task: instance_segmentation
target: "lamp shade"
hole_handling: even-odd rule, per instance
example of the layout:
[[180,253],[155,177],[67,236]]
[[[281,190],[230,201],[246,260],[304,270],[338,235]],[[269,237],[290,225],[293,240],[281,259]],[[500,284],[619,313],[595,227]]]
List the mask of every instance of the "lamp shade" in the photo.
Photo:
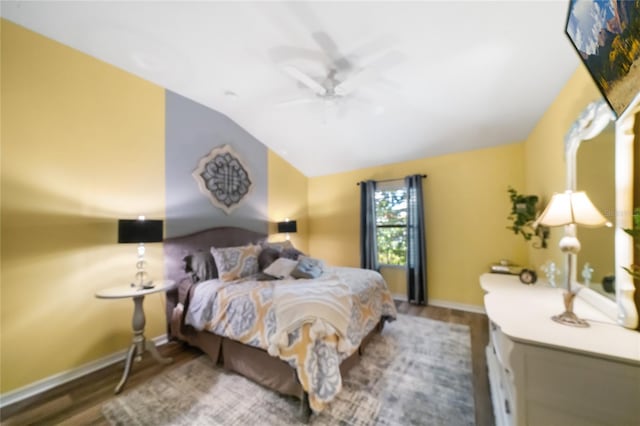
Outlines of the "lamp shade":
[[120,219],[118,222],[118,243],[142,243],[161,242],[163,239],[163,220],[134,220]]
[[278,222],[277,225],[278,233],[293,233],[297,232],[297,221],[293,220],[291,221]]
[[576,224],[591,227],[597,227],[605,225],[611,226],[610,222],[603,216],[593,204],[584,191],[566,191],[563,193],[557,193],[553,195],[551,200],[541,215],[535,223],[535,227],[540,224],[552,227]]

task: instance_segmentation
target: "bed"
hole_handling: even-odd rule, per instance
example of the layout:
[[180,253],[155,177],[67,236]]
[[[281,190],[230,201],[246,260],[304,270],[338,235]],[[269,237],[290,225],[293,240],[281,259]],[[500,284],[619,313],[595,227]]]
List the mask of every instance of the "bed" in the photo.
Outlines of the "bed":
[[[306,257],[272,261],[272,268],[279,264],[307,266],[309,262],[322,270],[299,278],[274,279],[273,275],[264,274],[261,266],[258,273],[240,277],[228,275],[229,269],[217,267],[226,263],[220,253],[232,253],[241,249],[266,254],[265,235],[241,228],[219,227],[165,240],[164,247],[166,277],[179,283],[175,290],[167,294],[167,322],[169,337],[197,347],[222,366],[283,394],[301,399],[299,416],[307,421],[312,411],[319,412],[340,392],[343,375],[357,363],[372,335],[381,331],[384,323],[396,318],[395,305],[383,279],[378,272],[353,268],[328,267],[317,260]],[[215,256],[214,271],[200,272],[208,278],[200,281],[191,264],[192,256],[202,256],[212,252]]]

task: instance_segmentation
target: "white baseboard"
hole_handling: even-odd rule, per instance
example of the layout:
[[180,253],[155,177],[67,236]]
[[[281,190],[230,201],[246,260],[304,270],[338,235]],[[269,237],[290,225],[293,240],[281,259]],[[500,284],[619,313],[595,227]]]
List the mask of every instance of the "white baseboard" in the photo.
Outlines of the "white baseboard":
[[[473,305],[436,299],[429,299],[428,306],[434,306],[465,311],[471,312],[475,313],[486,314],[484,306]],[[408,300],[406,295],[398,294],[392,294],[393,299],[398,301],[405,302]]]
[[[53,388],[123,360],[126,356],[128,348],[123,350],[64,372],[58,373],[25,386],[0,395],[0,408],[10,405],[46,391]],[[152,339],[157,346],[162,345],[168,342],[168,336],[165,334]]]

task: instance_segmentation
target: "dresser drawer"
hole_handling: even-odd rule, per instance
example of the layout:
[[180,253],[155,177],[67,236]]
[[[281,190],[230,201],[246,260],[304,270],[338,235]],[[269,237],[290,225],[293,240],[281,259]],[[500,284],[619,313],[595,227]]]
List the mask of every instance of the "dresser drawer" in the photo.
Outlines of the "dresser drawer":
[[493,346],[489,344],[486,349],[486,355],[492,403],[495,419],[496,426],[514,425],[514,404],[512,384],[509,377],[504,368],[499,362]]
[[512,375],[512,370],[509,358],[515,344],[503,333],[498,325],[492,321],[489,322],[490,332],[490,342],[497,358],[498,363],[500,364],[507,374]]

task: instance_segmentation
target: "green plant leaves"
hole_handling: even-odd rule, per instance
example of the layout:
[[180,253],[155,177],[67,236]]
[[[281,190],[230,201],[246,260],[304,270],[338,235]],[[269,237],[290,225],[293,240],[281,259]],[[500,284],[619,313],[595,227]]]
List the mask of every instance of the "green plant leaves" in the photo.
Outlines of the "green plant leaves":
[[549,228],[545,226],[539,226],[535,228],[532,226],[536,218],[537,211],[536,208],[539,198],[535,195],[524,195],[520,194],[513,188],[509,186],[508,191],[512,205],[511,212],[508,218],[514,223],[506,228],[511,230],[516,234],[521,234],[526,241],[530,241],[535,235],[541,242],[533,244],[535,248],[547,248],[547,239],[549,235]]
[[[633,228],[623,228],[623,231],[629,235],[633,238],[636,250],[640,250],[640,207],[635,207],[633,215]],[[629,268],[623,267],[624,270],[628,273],[636,280],[640,280],[640,265],[636,264],[632,264]]]

